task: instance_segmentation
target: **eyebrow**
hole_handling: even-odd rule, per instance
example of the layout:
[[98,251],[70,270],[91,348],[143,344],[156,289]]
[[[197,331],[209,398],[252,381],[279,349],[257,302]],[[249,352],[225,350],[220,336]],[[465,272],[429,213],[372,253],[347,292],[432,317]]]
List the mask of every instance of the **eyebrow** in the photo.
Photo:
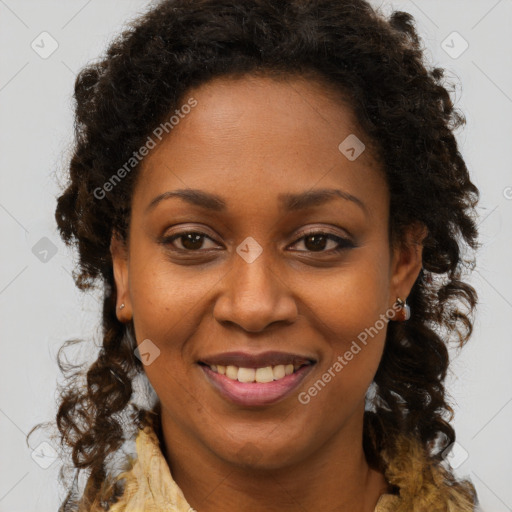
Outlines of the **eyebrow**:
[[[286,193],[278,195],[278,200],[286,211],[296,211],[324,204],[336,198],[340,198],[357,204],[367,215],[368,211],[366,206],[360,199],[353,195],[339,189],[316,189],[298,193]],[[162,201],[173,198],[178,198],[193,205],[201,207],[208,210],[219,212],[223,212],[227,210],[227,203],[221,196],[197,189],[189,189],[191,188],[165,192],[159,195],[152,200],[146,209],[146,213],[153,209]]]

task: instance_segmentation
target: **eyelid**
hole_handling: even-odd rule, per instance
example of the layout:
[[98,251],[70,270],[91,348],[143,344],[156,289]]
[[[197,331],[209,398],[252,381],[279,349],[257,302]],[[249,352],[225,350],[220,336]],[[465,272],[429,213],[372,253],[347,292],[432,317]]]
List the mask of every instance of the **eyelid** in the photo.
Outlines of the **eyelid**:
[[325,227],[318,226],[314,228],[307,228],[299,231],[296,235],[298,237],[297,240],[305,236],[318,234],[331,235],[340,239],[346,240],[351,242],[352,241],[350,237],[339,233],[335,233],[331,230]]
[[180,235],[191,234],[189,233],[203,235],[218,243],[215,238],[217,238],[213,231],[206,226],[200,223],[199,224],[193,223],[179,223],[172,225],[168,226],[163,232],[162,238],[168,238]]

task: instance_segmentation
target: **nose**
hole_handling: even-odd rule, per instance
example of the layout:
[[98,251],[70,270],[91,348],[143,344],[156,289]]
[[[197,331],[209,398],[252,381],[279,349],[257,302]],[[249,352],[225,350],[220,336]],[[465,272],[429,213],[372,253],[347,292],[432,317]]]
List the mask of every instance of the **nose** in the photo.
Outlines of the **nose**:
[[270,267],[270,258],[267,258],[265,250],[259,257],[250,263],[246,261],[237,254],[234,257],[233,266],[222,281],[223,289],[215,304],[213,314],[218,322],[235,324],[249,332],[260,332],[273,323],[293,323],[298,315],[297,305],[292,291],[279,272]]

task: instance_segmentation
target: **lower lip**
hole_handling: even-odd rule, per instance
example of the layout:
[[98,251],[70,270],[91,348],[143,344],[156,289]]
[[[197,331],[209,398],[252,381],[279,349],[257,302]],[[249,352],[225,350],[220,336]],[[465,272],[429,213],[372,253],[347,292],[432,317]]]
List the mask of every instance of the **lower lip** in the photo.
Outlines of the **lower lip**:
[[295,372],[280,379],[266,383],[245,383],[230,379],[224,375],[215,372],[205,365],[200,365],[210,383],[220,392],[222,396],[239,405],[248,406],[262,406],[271,404],[281,400],[297,388],[304,378],[313,369],[314,363],[303,367]]

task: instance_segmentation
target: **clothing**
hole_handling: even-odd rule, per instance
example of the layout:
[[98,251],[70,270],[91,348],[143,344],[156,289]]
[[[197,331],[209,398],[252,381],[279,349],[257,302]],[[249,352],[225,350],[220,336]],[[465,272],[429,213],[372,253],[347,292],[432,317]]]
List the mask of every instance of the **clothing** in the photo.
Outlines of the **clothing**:
[[[374,512],[474,512],[475,508],[465,495],[452,486],[446,485],[442,482],[443,471],[425,465],[421,455],[422,451],[419,444],[411,444],[410,438],[404,438],[397,456],[390,461],[385,476],[389,482],[399,485],[400,495],[384,494],[380,496]],[[196,512],[189,504],[172,476],[167,462],[162,453],[158,437],[152,428],[147,426],[138,431],[136,439],[136,457],[132,462],[131,468],[118,475],[117,480],[126,479],[124,492],[120,499],[109,508],[109,512]],[[96,504],[89,512],[102,512],[105,510]]]

